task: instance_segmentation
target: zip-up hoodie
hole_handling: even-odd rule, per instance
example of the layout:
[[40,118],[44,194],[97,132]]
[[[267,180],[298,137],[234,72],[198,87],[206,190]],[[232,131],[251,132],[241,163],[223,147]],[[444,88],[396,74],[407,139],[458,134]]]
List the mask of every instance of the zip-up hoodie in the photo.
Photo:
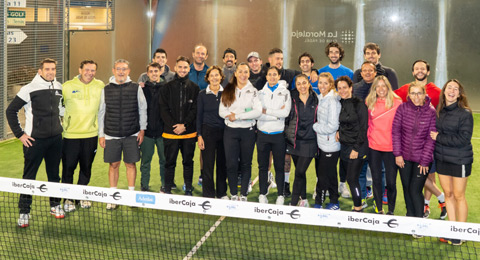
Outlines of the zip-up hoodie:
[[392,126],[396,111],[399,106],[402,102],[402,100],[394,97],[393,101],[393,105],[390,109],[386,110],[385,104],[385,100],[378,99],[373,109],[374,110],[368,110],[368,129],[367,134],[369,146],[370,148],[378,151],[389,152],[393,152],[392,141]]
[[392,128],[392,135],[393,153],[395,157],[402,156],[404,160],[416,162],[425,167],[429,165],[433,160],[433,153],[435,145],[435,141],[430,136],[430,131],[436,131],[435,125],[436,121],[436,116],[435,109],[430,104],[430,99],[427,95],[424,105],[420,106],[415,106],[409,97],[406,103],[404,103],[399,106],[395,115]]
[[[10,128],[16,137],[20,138],[24,133],[34,138],[49,138],[61,134],[63,130],[59,117],[64,115],[64,109],[62,103],[62,85],[54,79],[53,81],[47,81],[37,74],[32,81],[32,82],[22,87],[8,107],[6,111],[6,115]],[[23,106],[25,110],[25,129],[21,128],[18,117],[18,112]]]
[[[246,86],[244,86],[241,90],[238,88],[235,89],[235,101],[229,107],[225,107],[220,101],[219,112],[220,117],[225,119],[225,125],[232,128],[249,128],[255,126],[256,120],[262,113],[262,105],[260,102],[258,95],[258,90],[248,81]],[[236,120],[232,122],[225,117],[234,112]]]
[[336,133],[339,127],[339,116],[341,109],[341,105],[339,101],[340,97],[336,94],[334,90],[330,90],[328,94],[324,96],[318,95],[319,102],[317,109],[317,122],[313,125],[313,129],[316,133],[318,146],[322,151],[327,153],[339,151],[341,147],[340,142],[337,142],[335,138]]
[[262,105],[262,111],[264,107],[266,111],[265,115],[263,112],[257,120],[257,129],[263,132],[270,133],[283,132],[285,127],[285,118],[289,115],[291,107],[291,101],[290,92],[287,88],[287,82],[283,80],[279,80],[278,85],[273,92],[270,88],[267,81],[263,89],[259,91],[259,99]]
[[63,84],[63,93],[65,109],[65,114],[63,122],[64,132],[63,137],[71,139],[90,138],[98,135],[98,125],[97,121],[102,89],[103,89],[105,85],[101,80],[93,79],[89,84],[84,84],[80,79],[80,75]]

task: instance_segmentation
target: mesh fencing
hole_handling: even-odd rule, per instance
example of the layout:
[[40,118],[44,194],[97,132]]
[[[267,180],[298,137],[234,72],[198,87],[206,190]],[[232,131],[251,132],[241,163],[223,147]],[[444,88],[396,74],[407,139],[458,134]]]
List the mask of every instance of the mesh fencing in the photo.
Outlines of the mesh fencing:
[[[480,254],[480,225],[473,223],[460,223],[436,220],[328,210],[222,200],[113,189],[6,178],[0,177],[0,259],[7,259],[359,259],[367,257],[373,259],[477,259]],[[87,209],[77,205],[76,210],[65,214],[65,218],[56,218],[50,214],[49,196],[92,201],[92,207]],[[27,228],[19,228],[16,221],[19,217],[18,200],[20,193],[34,195]],[[466,241],[460,246],[454,246],[439,242],[439,237],[457,238]],[[113,210],[106,210],[106,203],[114,203],[119,206]],[[422,238],[413,238],[412,234],[422,235]]]

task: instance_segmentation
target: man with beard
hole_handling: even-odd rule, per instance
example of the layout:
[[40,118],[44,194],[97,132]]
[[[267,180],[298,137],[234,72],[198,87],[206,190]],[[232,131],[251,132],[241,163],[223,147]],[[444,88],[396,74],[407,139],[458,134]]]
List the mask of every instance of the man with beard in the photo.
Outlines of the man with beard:
[[230,80],[236,69],[236,64],[237,60],[236,56],[236,52],[234,49],[228,48],[224,51],[223,60],[224,64],[223,69],[223,73],[225,77],[222,83],[221,82],[222,88],[226,86]]
[[[413,63],[412,68],[412,74],[415,78],[415,82],[418,84],[424,85],[426,90],[427,95],[431,98],[431,102],[436,108],[439,101],[439,96],[442,90],[436,86],[433,82],[428,83],[428,77],[430,73],[430,66],[428,62],[424,60],[418,60]],[[410,83],[404,85],[400,88],[394,91],[398,96],[402,98],[403,102],[407,101],[406,99],[408,95],[408,90]]]
[[[313,58],[309,53],[306,52],[300,55],[298,60],[301,71],[301,73],[307,76],[309,80],[310,80],[310,76],[313,70],[314,63],[314,59]],[[310,81],[311,84],[313,89],[317,95],[320,94],[318,87],[318,80],[314,82]],[[296,77],[295,77],[291,85],[296,87]]]
[[[160,73],[160,81],[162,82],[164,81],[168,82],[174,79],[175,73],[171,71],[169,67],[166,63],[167,63],[167,54],[165,50],[161,48],[158,48],[153,55],[152,62],[153,63],[157,63],[159,64],[161,68]],[[141,74],[138,80],[138,84],[143,88],[145,86],[145,82],[149,80],[149,78],[147,74],[147,72]]]
[[[367,43],[363,49],[364,55],[364,59],[373,63],[376,67],[377,74],[378,76],[382,75],[386,76],[392,86],[392,90],[398,89],[398,78],[396,73],[394,69],[384,66],[380,62],[381,55],[379,46],[375,43]],[[355,83],[362,81],[361,69],[357,69],[354,74],[352,81]]]
[[353,77],[353,71],[349,68],[345,66],[340,63],[344,57],[344,49],[339,43],[335,42],[330,42],[325,48],[325,53],[330,61],[328,65],[318,70],[318,73],[328,72],[333,76],[334,80],[342,76],[347,76],[352,79]]
[[[416,60],[412,66],[412,73],[415,79],[415,82],[418,84],[424,85],[427,94],[430,98],[433,105],[436,107],[438,106],[441,89],[436,86],[433,82],[428,83],[428,77],[430,73],[430,66],[428,62],[424,60]],[[447,215],[445,203],[444,193],[440,191],[440,190],[436,184],[435,173],[435,164],[431,166],[430,173],[425,184],[425,195],[424,218],[428,217],[430,213],[430,209],[429,204],[432,193],[437,196],[441,210],[440,218],[445,219]],[[402,98],[403,102],[407,101],[406,99],[408,95],[408,90],[411,83],[409,83],[404,85],[400,88],[394,91],[396,94]]]
[[210,68],[207,66],[205,62],[208,57],[208,51],[206,47],[202,44],[198,44],[194,47],[194,51],[192,52],[193,62],[190,66],[190,71],[188,75],[189,79],[197,85],[201,90],[206,89],[208,84],[205,80],[206,71]]
[[263,89],[266,83],[266,77],[267,67],[263,66],[263,62],[258,53],[259,52],[250,52],[247,57],[248,67],[249,65],[250,71],[250,75],[249,80],[256,89],[259,90]]

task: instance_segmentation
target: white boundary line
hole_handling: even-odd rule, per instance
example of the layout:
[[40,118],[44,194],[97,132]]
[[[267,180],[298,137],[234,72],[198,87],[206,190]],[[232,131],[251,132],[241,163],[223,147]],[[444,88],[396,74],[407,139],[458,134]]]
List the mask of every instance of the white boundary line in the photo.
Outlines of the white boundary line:
[[183,259],[184,260],[190,260],[193,256],[203,244],[215,230],[221,223],[226,217],[225,216],[221,216],[215,223],[205,234],[190,251]]

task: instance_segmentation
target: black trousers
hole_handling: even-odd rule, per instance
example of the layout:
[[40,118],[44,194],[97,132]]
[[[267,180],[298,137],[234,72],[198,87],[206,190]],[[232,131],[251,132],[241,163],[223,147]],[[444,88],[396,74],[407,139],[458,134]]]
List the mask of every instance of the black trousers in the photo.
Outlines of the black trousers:
[[386,152],[378,151],[373,149],[369,149],[368,160],[372,176],[372,182],[374,198],[378,211],[382,211],[382,204],[384,189],[383,191],[382,165],[382,161],[385,167],[385,173],[387,194],[388,202],[388,210],[393,213],[395,209],[395,205],[397,192],[396,188],[397,168],[395,161],[395,157],[392,152]]
[[306,172],[313,158],[314,157],[304,157],[300,156],[292,155],[292,158],[295,165],[295,176],[293,186],[291,202],[291,205],[296,206],[300,198],[305,199],[307,198],[306,191]]
[[317,181],[316,190],[315,204],[321,205],[325,200],[325,195],[327,190],[329,192],[330,202],[331,203],[337,204],[339,196],[338,191],[337,166],[338,161],[340,152],[330,152],[332,153],[325,152],[319,149],[319,157],[315,160],[316,166]]
[[170,139],[164,138],[165,155],[166,159],[165,168],[165,192],[170,193],[172,187],[174,183],[175,174],[175,170],[177,162],[178,153],[180,151],[182,155],[183,173],[184,182],[187,190],[192,191],[193,167],[193,160],[195,148],[196,138],[180,139]]
[[[48,138],[37,138],[32,142],[32,146],[27,148],[28,147],[23,146],[24,158],[24,164],[23,179],[35,180],[37,175],[38,169],[41,164],[42,160],[45,160],[45,165],[48,182],[60,182],[59,170],[59,166],[62,155],[62,134]],[[18,206],[21,214],[31,213],[30,212],[32,201],[32,195],[21,194],[19,200]],[[59,205],[61,199],[59,198],[50,197],[50,206],[53,207]]]
[[422,192],[427,178],[428,177],[428,173],[424,175],[420,173],[419,163],[414,162],[405,160],[405,164],[404,168],[399,168],[400,172],[400,175],[404,193],[404,196],[407,212],[406,216],[423,217],[424,203],[424,196]]
[[98,137],[92,137],[90,138],[76,139],[72,139],[64,138],[63,141],[62,164],[62,183],[66,183],[73,184],[73,180],[74,172],[78,163],[80,166],[79,174],[77,184],[82,185],[88,185],[91,177],[92,170],[92,165],[96,154],[98,141]]
[[247,196],[249,183],[251,175],[251,168],[253,153],[255,145],[255,127],[247,128],[231,128],[227,126],[224,131],[224,143],[226,160],[228,184],[229,186],[231,195],[237,195],[238,191],[237,182],[238,184],[238,177],[239,157],[240,159],[240,169],[242,174],[241,183],[241,195]]
[[275,169],[275,180],[277,184],[277,189],[278,195],[284,195],[284,185],[280,185],[284,183],[285,175],[284,171],[285,157],[286,146],[284,133],[274,134],[266,134],[258,130],[257,139],[257,160],[259,167],[259,178],[260,194],[266,195],[268,188],[268,169],[270,156],[270,152],[272,152],[274,169]]
[[359,182],[359,178],[362,167],[364,163],[364,159],[360,159],[359,158],[355,159],[349,159],[347,160],[341,159],[340,162],[346,170],[346,180],[350,188],[351,193],[354,206],[356,207],[360,207],[362,205],[361,190]]
[[[226,171],[225,152],[223,139],[224,129],[211,127],[204,124],[202,127],[202,137],[204,141],[205,149],[201,151],[203,162],[203,180],[202,184],[203,196],[212,198],[216,197],[219,198],[226,196],[227,188],[227,184],[226,180],[227,176]],[[216,163],[216,180],[214,184],[214,167]]]

